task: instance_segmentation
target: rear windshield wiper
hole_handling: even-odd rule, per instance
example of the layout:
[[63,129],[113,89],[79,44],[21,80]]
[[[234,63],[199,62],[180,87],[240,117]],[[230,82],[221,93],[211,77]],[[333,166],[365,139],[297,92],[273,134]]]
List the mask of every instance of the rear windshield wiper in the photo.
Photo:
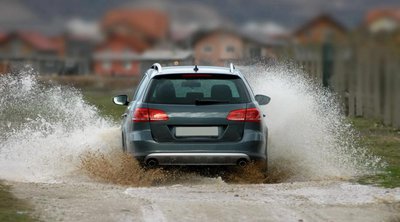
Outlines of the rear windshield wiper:
[[220,104],[229,103],[229,101],[223,100],[195,100],[195,105],[205,105]]

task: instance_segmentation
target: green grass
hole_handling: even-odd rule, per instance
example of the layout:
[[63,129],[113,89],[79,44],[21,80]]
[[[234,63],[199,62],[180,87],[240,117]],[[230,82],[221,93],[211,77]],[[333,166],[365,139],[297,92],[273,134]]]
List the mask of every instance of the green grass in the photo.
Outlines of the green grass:
[[83,90],[82,92],[85,100],[91,104],[96,106],[99,110],[100,114],[103,116],[109,117],[113,120],[118,122],[121,118],[121,116],[124,112],[127,106],[123,106],[115,105],[112,101],[113,96],[115,96],[113,93],[109,92],[101,91]]
[[37,219],[36,219],[30,215],[32,211],[32,210],[29,205],[25,202],[14,197],[9,191],[10,187],[2,184],[0,182],[0,221],[18,222],[31,221],[37,221]]
[[372,154],[382,157],[382,159],[389,165],[385,168],[384,172],[373,175],[366,176],[359,178],[359,182],[363,184],[372,184],[379,185],[390,188],[400,187],[400,131],[390,127],[384,126],[381,124],[372,120],[368,120],[361,118],[352,119],[353,124],[357,130],[361,133],[362,137],[361,143],[370,150]]

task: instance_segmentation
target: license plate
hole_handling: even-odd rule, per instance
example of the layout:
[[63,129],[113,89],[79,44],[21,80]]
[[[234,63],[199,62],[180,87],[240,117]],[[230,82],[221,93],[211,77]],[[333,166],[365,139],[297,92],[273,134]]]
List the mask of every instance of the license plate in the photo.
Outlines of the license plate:
[[219,135],[218,131],[218,127],[176,127],[175,130],[175,135],[178,137],[184,137],[197,136],[212,137],[216,137]]

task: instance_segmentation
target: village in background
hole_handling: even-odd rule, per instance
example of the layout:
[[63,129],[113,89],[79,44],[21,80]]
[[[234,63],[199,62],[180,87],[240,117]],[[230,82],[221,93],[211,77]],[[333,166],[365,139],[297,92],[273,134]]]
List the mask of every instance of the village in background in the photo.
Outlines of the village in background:
[[400,128],[400,7],[373,8],[362,15],[361,22],[353,27],[347,27],[338,19],[328,13],[322,13],[303,22],[298,27],[287,29],[278,26],[265,29],[253,24],[240,27],[228,22],[217,22],[212,26],[203,27],[195,26],[178,27],[171,18],[171,14],[156,8],[121,7],[111,9],[96,21],[91,23],[76,19],[66,24],[61,33],[49,34],[33,29],[5,29],[0,26],[0,73],[9,73],[29,64],[41,75],[55,76],[86,75],[115,78],[130,77],[140,77],[153,63],[157,62],[164,66],[183,65],[212,65],[225,66],[232,62],[237,65],[274,64],[284,61],[291,61],[303,69],[305,74],[315,79],[323,86],[337,93],[342,100],[347,116],[362,116],[380,121],[387,125]]

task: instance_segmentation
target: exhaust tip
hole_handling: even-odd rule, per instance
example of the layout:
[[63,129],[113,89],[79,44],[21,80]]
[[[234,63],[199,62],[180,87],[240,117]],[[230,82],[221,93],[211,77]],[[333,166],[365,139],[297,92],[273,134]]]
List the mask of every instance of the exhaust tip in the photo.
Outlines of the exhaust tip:
[[158,161],[156,159],[152,158],[150,160],[149,158],[146,162],[146,165],[149,167],[156,167],[158,165]]
[[241,167],[244,167],[248,165],[248,161],[245,159],[240,159],[237,161],[237,165]]

